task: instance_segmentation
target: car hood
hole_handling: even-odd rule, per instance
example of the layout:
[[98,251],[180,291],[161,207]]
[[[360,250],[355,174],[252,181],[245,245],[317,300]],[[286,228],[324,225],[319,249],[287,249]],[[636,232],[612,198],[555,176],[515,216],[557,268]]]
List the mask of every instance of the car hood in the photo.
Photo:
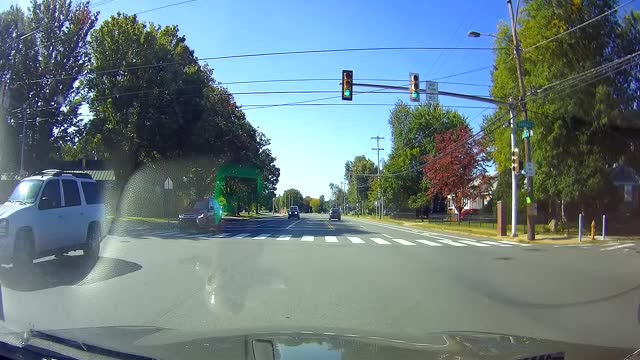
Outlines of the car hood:
[[1,205],[0,206],[0,218],[5,218],[24,208],[30,206],[28,205],[23,205],[11,203],[6,203]]
[[65,343],[69,345],[72,339],[76,350],[90,349],[96,346],[104,349],[157,358],[194,359],[205,358],[228,359],[249,359],[248,350],[251,355],[261,352],[269,356],[259,358],[278,360],[314,358],[329,358],[355,360],[384,359],[527,359],[531,358],[568,359],[592,359],[615,358],[622,359],[633,353],[635,349],[618,349],[568,343],[504,334],[469,332],[453,332],[431,333],[416,339],[402,339],[387,335],[378,335],[362,333],[355,330],[308,328],[304,331],[287,329],[280,331],[265,329],[248,332],[239,330],[229,331],[188,332],[172,329],[144,326],[105,327],[47,331],[43,333],[34,332],[29,335],[13,336],[28,344],[46,339],[54,340],[56,344]]

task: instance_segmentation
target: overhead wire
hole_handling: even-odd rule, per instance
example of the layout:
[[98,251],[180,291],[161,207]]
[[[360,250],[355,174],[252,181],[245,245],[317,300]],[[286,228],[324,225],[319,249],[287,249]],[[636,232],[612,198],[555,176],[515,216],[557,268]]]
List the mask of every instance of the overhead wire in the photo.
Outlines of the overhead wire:
[[537,47],[547,43],[565,35],[577,30],[614,12],[615,12],[621,8],[630,4],[637,0],[630,0],[613,8],[587,21],[565,31],[559,34],[547,39],[542,41],[523,50],[524,51],[529,51]]

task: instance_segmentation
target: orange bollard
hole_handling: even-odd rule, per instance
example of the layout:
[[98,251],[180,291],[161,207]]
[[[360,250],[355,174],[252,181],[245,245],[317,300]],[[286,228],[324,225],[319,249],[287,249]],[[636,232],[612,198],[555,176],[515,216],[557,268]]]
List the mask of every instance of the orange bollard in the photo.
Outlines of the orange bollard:
[[595,240],[596,224],[594,219],[591,224],[591,240],[593,241]]

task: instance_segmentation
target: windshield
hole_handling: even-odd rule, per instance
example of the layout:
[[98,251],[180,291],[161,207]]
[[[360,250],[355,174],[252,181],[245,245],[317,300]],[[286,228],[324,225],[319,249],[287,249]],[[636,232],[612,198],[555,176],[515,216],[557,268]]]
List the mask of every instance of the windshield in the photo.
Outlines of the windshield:
[[209,206],[207,205],[209,204],[208,200],[201,200],[199,201],[193,202],[190,207],[190,209],[194,209],[199,210],[208,209]]
[[26,180],[19,183],[14,190],[8,199],[9,202],[17,202],[25,204],[32,204],[37,201],[37,197],[44,182],[43,180]]
[[[403,345],[423,344],[428,334],[452,331],[531,337],[616,348],[638,346],[640,279],[640,0],[408,1],[0,0],[0,198],[10,201],[0,205],[0,326],[70,329],[136,327],[141,337],[92,335],[105,346],[127,340],[141,344],[180,342],[194,332],[217,336],[279,331],[345,334],[358,339],[384,338]],[[174,330],[176,340],[149,334],[149,326]],[[511,358],[534,357],[526,351]]]

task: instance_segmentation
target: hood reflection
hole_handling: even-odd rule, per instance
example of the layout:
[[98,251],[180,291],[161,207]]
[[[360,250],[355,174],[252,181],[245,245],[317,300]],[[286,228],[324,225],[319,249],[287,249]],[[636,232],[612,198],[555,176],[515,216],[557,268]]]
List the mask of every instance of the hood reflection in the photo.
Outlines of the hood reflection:
[[[204,287],[204,298],[206,305],[213,311],[229,312],[234,315],[241,313],[247,305],[250,293],[258,288],[286,289],[287,285],[285,279],[274,271],[273,267],[264,265],[262,257],[264,248],[262,243],[257,242],[252,244],[225,242],[218,245],[214,254],[210,257],[200,257],[188,259],[203,279]],[[265,299],[259,299],[255,302],[265,301]]]

